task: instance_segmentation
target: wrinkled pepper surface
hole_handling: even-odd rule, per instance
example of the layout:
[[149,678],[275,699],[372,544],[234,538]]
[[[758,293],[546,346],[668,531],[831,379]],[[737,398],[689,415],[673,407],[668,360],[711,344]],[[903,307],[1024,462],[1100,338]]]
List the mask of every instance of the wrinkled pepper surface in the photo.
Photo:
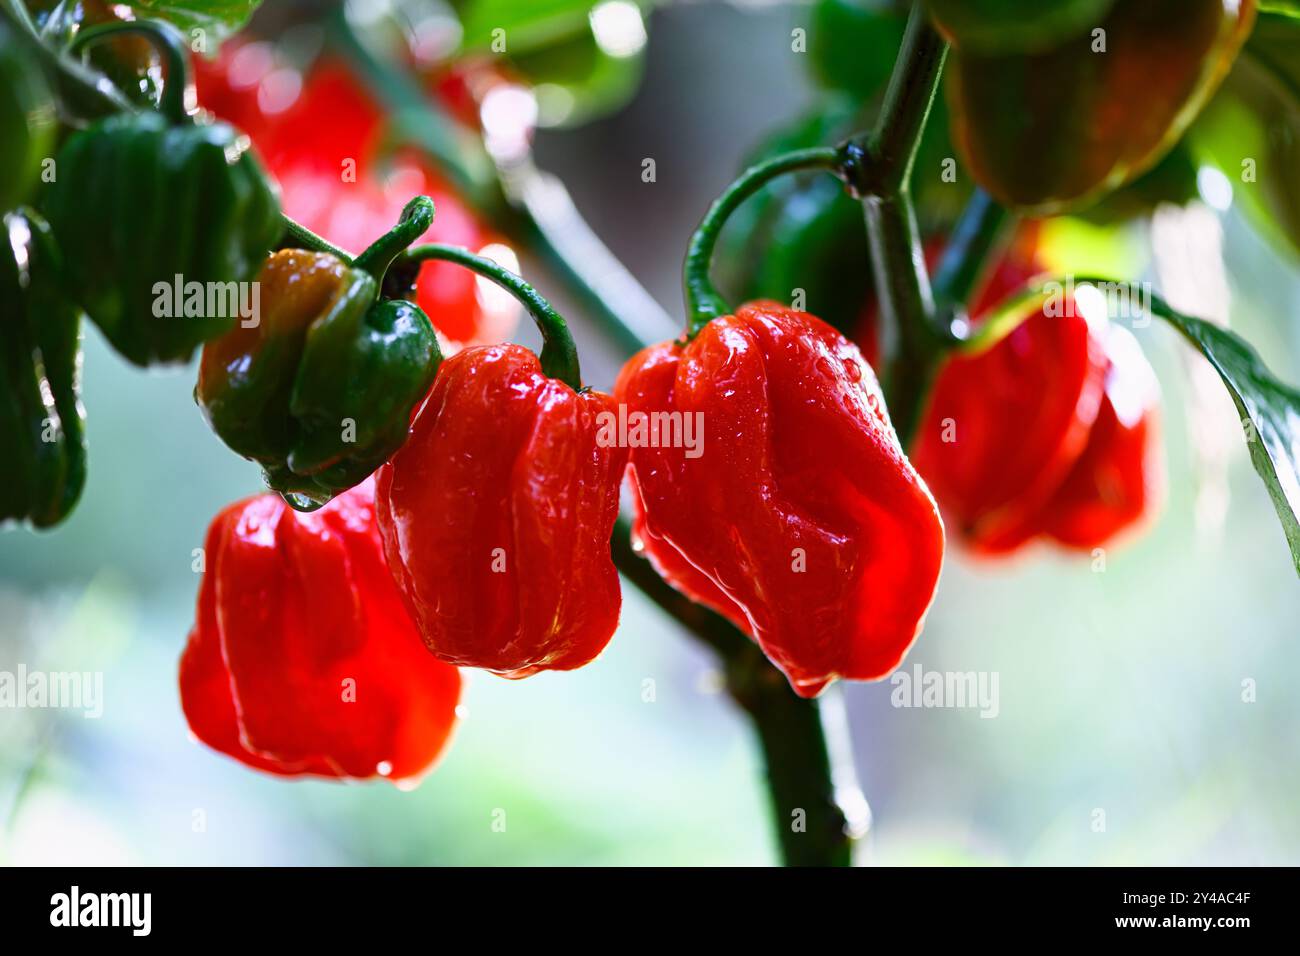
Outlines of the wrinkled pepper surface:
[[1082,207],[1127,183],[1157,163],[1181,137],[1230,68],[1256,17],[1256,0],[1145,0],[1116,3],[1104,16],[1044,48],[1027,51],[985,53],[962,43],[958,32],[945,76],[954,140],[974,178],[1002,204],[1043,214]]
[[212,521],[204,548],[206,566],[199,594],[196,621],[180,663],[181,703],[190,728],[203,743],[256,769],[279,775],[410,780],[426,772],[445,748],[454,725],[460,689],[460,674],[425,651],[387,570],[375,522],[372,483],[364,483],[309,516],[295,512],[274,495],[261,495],[229,506]]
[[919,632],[938,585],[945,535],[934,500],[898,444],[874,374],[856,347],[819,318],[770,302],[753,302],[710,322],[688,344],[673,340],[641,351],[622,369],[615,396],[632,413],[689,416],[704,428],[700,454],[691,457],[683,447],[632,447],[629,471],[637,512],[634,531],[656,569],[679,591],[726,616],[756,640],[801,696],[813,697],[835,678],[875,680],[894,670]]
[[63,253],[69,290],[119,353],[137,365],[187,362],[200,344],[229,330],[239,317],[237,285],[252,279],[283,229],[277,200],[241,133],[226,124],[197,125],[186,119],[148,113],[112,116],[74,133],[57,154],[57,179],[48,187],[42,203]]
[[57,252],[46,224],[30,211],[8,213],[2,218],[4,243],[0,250],[0,443],[5,459],[3,480],[0,484],[0,523],[25,521],[40,529],[57,524],[72,510],[82,491],[86,473],[84,414],[80,400],[80,311],[61,293]]
[[611,397],[585,388],[580,393],[543,373],[537,356],[519,345],[469,347],[448,359],[411,427],[410,438],[377,475],[377,508],[389,565],[430,651],[449,663],[484,668],[509,678],[522,678],[543,670],[568,670],[587,664],[606,646],[616,626],[622,597],[609,550],[627,452],[606,427],[616,411]]
[[380,300],[378,280],[366,270],[348,265],[330,253],[285,249],[270,255],[257,277],[261,302],[259,322],[242,324],[204,346],[195,396],[212,428],[232,450],[262,465],[267,484],[297,508],[311,509],[366,478],[396,450],[405,438],[412,411],[434,379],[441,356],[431,324],[419,307],[404,300]]

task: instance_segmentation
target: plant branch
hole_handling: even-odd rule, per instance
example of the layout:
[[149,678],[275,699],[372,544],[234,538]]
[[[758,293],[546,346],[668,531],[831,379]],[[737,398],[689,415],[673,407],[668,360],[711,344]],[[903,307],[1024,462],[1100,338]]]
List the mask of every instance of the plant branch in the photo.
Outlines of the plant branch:
[[645,558],[633,549],[630,526],[620,519],[611,541],[613,557],[622,575],[719,655],[729,695],[750,716],[762,750],[777,840],[786,866],[847,866],[851,863],[852,847],[861,830],[849,823],[861,816],[854,811],[866,802],[853,781],[837,787],[818,702],[798,697],[757,646],[720,615],[687,599],[664,581]]
[[883,327],[884,363],[882,382],[892,421],[905,448],[919,423],[927,395],[941,357],[950,340],[950,329],[938,321],[909,186],[912,167],[938,86],[948,46],[930,24],[921,3],[913,7],[877,125],[866,140],[855,138],[845,145],[840,173],[852,191],[863,200],[873,271]]
[[1011,218],[1007,210],[982,189],[977,188],[967,204],[950,235],[934,275],[934,294],[941,306],[952,308],[961,305],[969,306],[969,299],[986,275],[993,250],[997,247],[1005,226]]

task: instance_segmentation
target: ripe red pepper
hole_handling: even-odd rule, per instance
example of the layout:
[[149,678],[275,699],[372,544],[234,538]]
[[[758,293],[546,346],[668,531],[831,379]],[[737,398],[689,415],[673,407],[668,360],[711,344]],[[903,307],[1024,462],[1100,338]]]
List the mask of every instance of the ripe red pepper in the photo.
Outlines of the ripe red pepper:
[[382,776],[399,782],[420,776],[440,756],[453,728],[460,685],[458,671],[427,654],[387,570],[374,517],[373,482],[367,481],[310,515],[292,511],[277,495],[263,494],[229,506],[214,519],[205,542],[206,569],[200,590],[196,622],[180,664],[181,703],[192,731],[203,743],[252,767],[274,774],[353,778]]
[[[1053,538],[1067,546],[1087,551],[1107,543],[1151,510],[1162,476],[1153,447],[1158,392],[1151,369],[1130,334],[1100,318],[1090,323],[1075,300],[1066,297],[1030,316],[987,352],[950,359],[939,372],[912,454],[913,462],[929,484],[955,532],[972,551],[989,555],[1010,553],[1039,537]],[[1041,271],[1023,246],[1004,259],[971,309],[975,319]]]
[[[316,63],[305,76],[276,66],[273,49],[265,43],[229,43],[215,61],[194,60],[199,103],[247,133],[281,188],[284,213],[338,246],[355,253],[390,227],[411,195],[429,195],[436,205],[436,219],[423,239],[479,250],[497,241],[431,166],[410,155],[398,153],[385,163],[382,151],[385,117],[343,64],[326,60]],[[480,300],[475,276],[451,264],[431,261],[421,267],[414,298],[448,342],[497,342],[511,333],[518,310],[493,299]]]
[[705,438],[697,458],[680,447],[633,447],[629,471],[637,511],[636,534],[659,573],[681,592],[723,614],[755,638],[800,696],[813,697],[835,678],[878,680],[896,667],[919,632],[936,589],[944,547],[944,531],[933,499],[899,446],[874,375],[855,346],[819,318],[770,302],[753,302],[710,322],[690,342],[670,341],[641,351],[625,365],[614,392],[628,414],[701,415]]
[[606,646],[617,624],[621,591],[609,549],[627,452],[614,443],[601,441],[602,414],[615,412],[609,396],[585,389],[580,392],[542,373],[538,357],[519,345],[469,347],[444,362],[428,398],[414,418],[409,439],[377,476],[378,517],[390,568],[430,651],[445,662],[488,669],[508,678],[522,678],[542,670],[569,670],[590,662]]

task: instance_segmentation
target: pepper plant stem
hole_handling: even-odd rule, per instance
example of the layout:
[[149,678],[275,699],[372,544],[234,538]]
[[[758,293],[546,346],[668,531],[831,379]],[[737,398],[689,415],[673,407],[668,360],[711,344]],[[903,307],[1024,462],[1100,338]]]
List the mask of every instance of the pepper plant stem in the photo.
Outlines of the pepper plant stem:
[[727,313],[729,309],[713,285],[709,275],[713,252],[721,229],[729,217],[744,201],[773,179],[795,171],[815,169],[835,170],[842,158],[837,148],[817,147],[782,154],[747,170],[712,204],[692,236],[686,253],[683,274],[689,336],[696,334],[711,320]]
[[108,23],[82,29],[71,42],[68,51],[75,54],[101,39],[122,33],[138,33],[147,37],[159,54],[165,65],[165,84],[159,105],[160,112],[173,124],[186,122],[185,91],[189,83],[189,73],[185,41],[179,30],[167,22],[155,20],[139,20]]
[[402,258],[405,262],[418,263],[429,260],[448,261],[462,266],[502,286],[524,305],[543,336],[543,346],[540,357],[543,373],[566,384],[575,391],[581,391],[582,385],[578,355],[574,341],[565,321],[543,296],[519,276],[487,258],[477,255],[465,248],[441,244],[424,244],[407,249]]
[[951,343],[950,329],[938,319],[910,191],[910,176],[938,86],[949,47],[929,22],[922,3],[913,6],[877,125],[867,138],[850,140],[842,152],[840,172],[852,191],[863,200],[875,285],[884,332],[884,366],[882,384],[893,423],[903,447],[908,446],[919,424],[926,398],[941,356]]
[[966,303],[986,274],[990,257],[1010,217],[1008,211],[982,189],[977,188],[967,204],[950,235],[941,258],[936,268],[933,281],[935,298],[943,306],[951,307]]
[[611,540],[612,554],[621,574],[713,650],[721,661],[728,693],[752,721],[763,755],[776,838],[785,864],[791,866],[849,866],[855,837],[846,810],[839,803],[818,701],[799,698],[758,647],[722,616],[687,599],[664,581],[645,558],[633,549],[629,523],[620,519]]

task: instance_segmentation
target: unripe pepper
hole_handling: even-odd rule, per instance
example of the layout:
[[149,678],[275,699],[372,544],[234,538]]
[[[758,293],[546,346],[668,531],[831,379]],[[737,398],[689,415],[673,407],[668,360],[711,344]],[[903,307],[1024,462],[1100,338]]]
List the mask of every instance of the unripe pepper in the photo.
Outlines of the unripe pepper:
[[949,61],[946,84],[955,141],[975,179],[1002,204],[1045,214],[1080,207],[1129,182],[1158,162],[1181,137],[1228,71],[1255,20],[1257,0],[1128,0],[1116,4],[1090,28],[1075,29],[1047,48],[1024,52],[981,53],[957,40]]
[[399,224],[350,265],[330,253],[287,249],[272,254],[257,277],[262,311],[255,324],[243,324],[204,346],[195,396],[212,428],[232,450],[262,465],[268,486],[282,494],[294,507],[308,509],[322,505],[334,494],[362,481],[390,456],[404,440],[412,411],[433,382],[441,357],[431,323],[418,306],[406,301],[380,299],[380,287],[390,262],[433,218],[432,202],[422,197],[409,203]]
[[[587,664],[606,646],[617,624],[621,591],[609,548],[627,453],[611,436],[608,424],[616,415],[610,396],[581,387],[576,355],[562,321],[537,297],[529,305],[547,340],[540,359],[519,345],[468,347],[445,361],[429,395],[412,423],[409,439],[377,475],[378,516],[389,564],[428,648],[439,658],[458,665],[485,668],[507,678],[522,678],[543,670],[568,670]],[[482,273],[536,295],[518,280],[488,266]],[[463,254],[458,261],[473,265],[474,257]]]
[[631,414],[698,416],[705,430],[702,453],[693,458],[681,447],[634,447],[628,469],[638,511],[635,530],[648,557],[669,583],[698,602],[714,608],[752,635],[801,696],[812,697],[836,678],[867,680],[884,677],[897,666],[920,630],[937,586],[944,546],[944,531],[933,499],[899,446],[875,376],[855,346],[820,319],[771,302],[754,302],[706,323],[688,342],[669,341],[636,354],[621,371],[614,396]]
[[[161,113],[114,115],[72,135],[57,155],[57,177],[44,194],[43,208],[63,252],[69,289],[118,352],[137,365],[187,362],[198,345],[229,330],[237,317],[226,291],[252,278],[283,228],[277,201],[245,139],[227,124],[195,125],[184,111],[185,58],[176,45],[185,42],[168,26],[140,20],[85,30],[79,41],[140,28],[159,39],[168,55],[169,79]],[[196,313],[167,298],[178,281],[186,288],[203,288],[206,305]],[[227,306],[212,308],[213,290],[221,290]]]
[[24,520],[41,529],[58,523],[72,510],[82,491],[86,471],[83,411],[80,400],[80,312],[60,291],[58,254],[45,223],[26,209],[3,216],[3,244],[0,248],[0,448],[4,448],[4,477],[0,485],[0,524]]
[[388,573],[375,524],[372,483],[366,482],[311,515],[297,514],[274,495],[261,495],[229,506],[212,521],[204,548],[206,567],[199,593],[197,617],[179,666],[180,701],[190,727],[201,742],[254,768],[278,775],[410,780],[425,773],[445,748],[455,722],[460,686],[459,672],[426,653]]

